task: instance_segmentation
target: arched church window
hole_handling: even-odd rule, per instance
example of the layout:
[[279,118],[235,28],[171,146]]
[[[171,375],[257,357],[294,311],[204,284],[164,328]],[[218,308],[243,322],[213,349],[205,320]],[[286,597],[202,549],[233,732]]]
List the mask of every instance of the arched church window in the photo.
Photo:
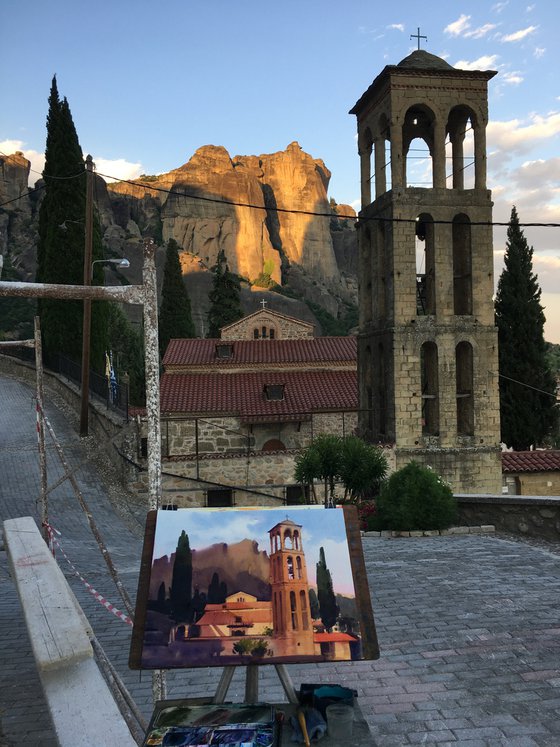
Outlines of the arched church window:
[[425,435],[439,435],[439,394],[438,371],[438,351],[435,342],[425,342],[421,348],[421,372],[422,404],[422,433]]
[[474,402],[473,371],[473,350],[472,346],[469,342],[463,341],[456,346],[456,392],[457,414],[457,431],[459,435],[474,435]]
[[454,315],[469,315],[473,314],[472,303],[472,260],[471,237],[471,225],[468,216],[460,214],[453,219],[452,230],[453,258],[453,297]]

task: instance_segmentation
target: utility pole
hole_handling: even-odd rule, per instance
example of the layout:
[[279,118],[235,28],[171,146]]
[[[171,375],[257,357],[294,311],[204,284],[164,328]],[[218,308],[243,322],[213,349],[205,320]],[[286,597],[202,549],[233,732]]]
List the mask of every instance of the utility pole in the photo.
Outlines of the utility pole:
[[[91,298],[84,298],[83,305],[82,359],[81,384],[80,437],[87,437],[89,430],[89,382],[91,334]],[[83,286],[91,286],[91,275],[93,232],[93,166],[92,155],[87,155],[86,160],[86,200],[85,233],[83,276]]]

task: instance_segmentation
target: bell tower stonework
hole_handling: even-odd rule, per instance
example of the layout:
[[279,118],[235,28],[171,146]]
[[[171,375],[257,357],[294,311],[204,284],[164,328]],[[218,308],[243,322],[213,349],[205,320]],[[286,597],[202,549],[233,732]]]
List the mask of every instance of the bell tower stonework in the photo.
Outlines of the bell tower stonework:
[[[358,142],[361,166],[361,209],[358,222],[360,326],[358,356],[361,433],[370,441],[394,444],[397,470],[412,460],[434,467],[457,493],[500,493],[501,481],[497,330],[494,324],[493,289],[492,214],[491,194],[486,185],[487,85],[496,72],[459,70],[424,50],[416,50],[397,65],[386,66],[350,112],[357,116]],[[423,151],[420,187],[412,158]]]

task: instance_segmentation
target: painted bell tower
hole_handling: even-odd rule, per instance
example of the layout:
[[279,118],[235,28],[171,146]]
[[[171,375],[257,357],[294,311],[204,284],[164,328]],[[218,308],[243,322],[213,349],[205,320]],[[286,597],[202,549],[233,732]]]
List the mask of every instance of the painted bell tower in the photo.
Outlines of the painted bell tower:
[[397,65],[387,65],[350,111],[356,115],[361,169],[361,209],[358,223],[360,328],[358,350],[359,388],[361,414],[360,431],[370,441],[394,444],[397,470],[412,460],[432,466],[450,483],[454,492],[495,493],[501,490],[497,331],[494,324],[493,291],[492,210],[491,194],[486,185],[487,87],[495,71],[462,71],[424,50],[416,50]]
[[294,655],[303,656],[315,654],[312,623],[309,604],[309,591],[306,564],[302,541],[301,527],[286,517],[286,520],[278,523],[269,531],[270,539],[270,577],[275,654],[286,656]]

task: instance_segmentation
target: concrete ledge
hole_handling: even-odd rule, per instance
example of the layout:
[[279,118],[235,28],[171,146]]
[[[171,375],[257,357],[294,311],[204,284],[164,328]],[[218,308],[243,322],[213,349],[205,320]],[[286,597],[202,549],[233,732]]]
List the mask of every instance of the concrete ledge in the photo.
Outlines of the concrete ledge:
[[74,747],[78,745],[118,745],[124,747],[137,747],[93,656],[93,649],[90,642],[91,628],[64,576],[40,534],[34,520],[30,516],[4,521],[4,538],[12,575],[20,598],[28,632],[50,714],[60,747]]
[[22,606],[37,666],[41,670],[59,667],[94,656],[90,641],[90,628],[69,587],[64,576],[40,534],[34,520],[30,516],[4,521],[4,537],[12,574]]

